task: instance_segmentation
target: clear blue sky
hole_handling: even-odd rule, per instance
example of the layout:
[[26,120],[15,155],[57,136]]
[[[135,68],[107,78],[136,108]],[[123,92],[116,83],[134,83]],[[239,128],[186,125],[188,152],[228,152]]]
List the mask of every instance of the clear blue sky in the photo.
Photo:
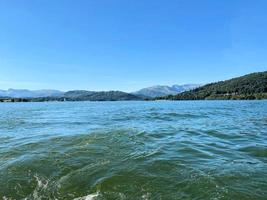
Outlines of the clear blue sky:
[[226,79],[252,72],[267,70],[267,0],[141,0],[0,0],[0,89],[16,88],[41,89],[41,88],[67,90],[76,89],[99,90],[114,90],[133,91],[143,87],[160,84],[204,83]]

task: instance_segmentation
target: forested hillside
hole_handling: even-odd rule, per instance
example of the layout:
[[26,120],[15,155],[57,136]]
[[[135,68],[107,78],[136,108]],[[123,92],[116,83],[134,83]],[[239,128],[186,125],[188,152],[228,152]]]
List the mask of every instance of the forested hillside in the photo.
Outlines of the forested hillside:
[[157,99],[180,100],[191,100],[214,99],[267,99],[267,71],[263,72],[254,73],[224,81],[213,83],[208,84],[190,91],[185,92],[175,95],[171,95],[163,97],[157,98]]

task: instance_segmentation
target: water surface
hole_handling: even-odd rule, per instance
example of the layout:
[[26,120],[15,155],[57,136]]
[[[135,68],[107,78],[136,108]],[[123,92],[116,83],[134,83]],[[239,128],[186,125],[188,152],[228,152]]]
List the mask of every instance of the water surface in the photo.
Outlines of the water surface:
[[73,199],[77,200],[88,199],[124,199],[128,200],[149,199],[158,200],[187,199],[267,199],[267,101],[162,101],[158,102],[59,102],[37,103],[0,103],[0,199]]

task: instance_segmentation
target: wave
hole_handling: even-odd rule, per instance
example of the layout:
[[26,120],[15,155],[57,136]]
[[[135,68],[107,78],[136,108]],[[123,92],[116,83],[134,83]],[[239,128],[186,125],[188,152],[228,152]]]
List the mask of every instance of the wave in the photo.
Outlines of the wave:
[[93,200],[101,194],[98,192],[96,193],[90,194],[82,197],[78,197],[73,199],[74,200]]
[[[257,102],[242,110],[238,103],[230,104],[218,102],[157,102],[127,103],[119,102],[110,107],[110,102],[100,103],[82,103],[62,104],[61,103],[37,104],[35,106],[46,112],[31,114],[31,104],[16,104],[16,106],[24,105],[27,110],[18,113],[18,109],[0,110],[0,199],[10,200],[19,199],[31,200],[48,199],[96,200],[101,199],[105,200],[112,199],[124,200],[135,199],[266,199],[267,180],[266,117],[263,111],[266,107],[266,102]],[[9,116],[7,121],[4,116]]]

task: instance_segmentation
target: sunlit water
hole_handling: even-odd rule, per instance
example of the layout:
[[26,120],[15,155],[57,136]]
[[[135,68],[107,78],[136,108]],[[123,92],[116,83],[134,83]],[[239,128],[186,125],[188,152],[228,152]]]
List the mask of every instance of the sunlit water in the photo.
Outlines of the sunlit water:
[[267,199],[267,101],[182,101],[174,102],[162,101],[160,102],[60,102],[38,103],[0,103],[0,199],[63,199],[88,200],[92,199],[131,200],[153,199],[157,200],[188,199],[241,199]]

